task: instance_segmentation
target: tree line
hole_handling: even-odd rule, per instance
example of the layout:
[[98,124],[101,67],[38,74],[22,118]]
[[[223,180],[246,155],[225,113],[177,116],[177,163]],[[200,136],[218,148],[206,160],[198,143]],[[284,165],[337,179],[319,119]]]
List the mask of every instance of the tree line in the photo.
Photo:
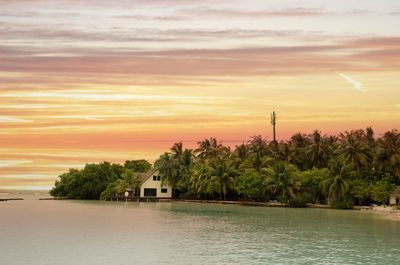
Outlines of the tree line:
[[194,150],[184,148],[182,142],[175,143],[169,152],[164,154],[155,162],[155,166],[160,172],[161,176],[167,180],[175,190],[175,194],[185,198],[200,199],[244,200],[265,201],[274,200],[294,206],[302,206],[308,203],[323,203],[340,208],[348,208],[354,204],[363,205],[374,203],[387,203],[391,192],[400,181],[400,133],[396,130],[388,131],[380,138],[376,139],[372,127],[365,130],[357,130],[347,131],[338,135],[322,135],[320,131],[316,130],[310,135],[299,133],[294,134],[289,140],[280,142],[268,141],[260,135],[251,137],[248,141],[236,146],[233,150],[216,139],[212,138],[198,142],[198,147]]
[[[352,130],[336,135],[323,135],[318,129],[309,135],[297,133],[288,140],[279,142],[269,141],[261,136],[253,136],[247,141],[232,148],[222,143],[215,138],[204,139],[198,143],[195,149],[185,148],[182,142],[175,143],[169,152],[163,154],[154,162],[154,167],[159,170],[162,180],[171,184],[174,198],[228,200],[276,201],[296,207],[303,206],[308,203],[325,204],[338,208],[348,208],[354,205],[368,205],[372,203],[382,204],[388,202],[390,194],[400,181],[400,133],[396,130],[386,132],[382,137],[376,138],[371,127],[364,130]],[[98,198],[108,187],[111,195],[115,190],[111,184],[118,186],[117,180],[122,183],[119,188],[131,185],[128,175],[136,171],[119,165],[102,163],[101,167],[109,168],[106,175],[103,173],[93,174],[90,169],[94,165],[88,165],[81,171],[74,170],[62,175],[52,191],[52,195],[59,195],[61,191],[77,188],[70,183],[70,188],[61,189],[71,176],[78,174],[91,176],[89,182],[85,182],[88,186],[93,185],[93,190],[87,190],[84,185],[79,187],[83,192],[80,196],[84,198]],[[123,174],[124,170],[130,170],[132,172]],[[91,183],[106,182],[100,185]],[[83,196],[86,192],[89,196]]]

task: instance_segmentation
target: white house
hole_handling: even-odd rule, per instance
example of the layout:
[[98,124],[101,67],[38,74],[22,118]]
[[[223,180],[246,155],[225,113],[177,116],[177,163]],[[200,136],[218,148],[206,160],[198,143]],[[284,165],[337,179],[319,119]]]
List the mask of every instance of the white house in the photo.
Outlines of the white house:
[[137,174],[141,181],[140,194],[140,198],[171,198],[172,196],[172,187],[167,183],[162,184],[161,178],[159,174],[159,171],[153,169],[146,173],[137,173]]
[[390,197],[390,205],[394,206],[398,206],[400,202],[400,186],[396,186],[395,190],[392,193]]

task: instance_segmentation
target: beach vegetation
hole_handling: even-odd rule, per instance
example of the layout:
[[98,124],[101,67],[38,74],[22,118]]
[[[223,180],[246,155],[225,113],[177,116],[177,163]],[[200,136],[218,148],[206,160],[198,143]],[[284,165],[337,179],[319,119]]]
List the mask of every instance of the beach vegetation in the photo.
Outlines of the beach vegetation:
[[152,167],[158,170],[163,183],[168,183],[173,189],[173,198],[192,199],[267,201],[273,200],[295,207],[303,206],[309,203],[316,204],[326,204],[336,208],[348,208],[353,205],[388,204],[389,197],[395,186],[400,184],[400,133],[396,130],[388,131],[378,138],[371,127],[364,130],[352,130],[336,135],[325,135],[317,129],[311,134],[296,133],[289,140],[277,142],[269,141],[261,135],[257,135],[233,147],[226,145],[214,137],[203,139],[192,149],[186,148],[182,142],[174,143],[168,152],[163,153],[155,162],[153,166],[145,160],[128,160],[122,165],[105,162],[97,164],[87,164],[82,170],[72,169],[60,176],[51,192],[53,196],[84,199],[106,199],[127,188],[134,188],[141,184],[134,173],[149,171]]

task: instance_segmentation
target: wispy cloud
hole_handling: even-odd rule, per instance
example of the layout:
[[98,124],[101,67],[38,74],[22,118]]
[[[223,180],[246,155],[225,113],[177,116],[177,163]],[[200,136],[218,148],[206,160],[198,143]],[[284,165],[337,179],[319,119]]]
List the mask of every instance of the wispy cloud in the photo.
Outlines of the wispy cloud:
[[387,13],[387,14],[395,16],[400,16],[400,10],[396,10],[398,11],[392,11]]
[[[24,91],[20,93],[16,92],[2,93],[0,97],[5,98],[59,98],[68,100],[97,101],[140,101],[144,100],[149,101],[164,101],[168,100],[179,101],[201,101],[214,100],[217,98],[210,96],[206,97],[194,96],[165,95],[159,95],[153,94],[147,95],[143,94],[139,95],[140,94],[127,93],[123,94],[113,93],[106,94],[94,93],[83,93],[78,90],[69,90],[71,91],[50,92],[52,91],[34,92],[30,92]],[[7,122],[31,122],[33,121],[14,118],[15,117],[0,116],[0,121]]]
[[8,104],[6,105],[0,105],[0,109],[30,109],[34,110],[37,109],[44,109],[55,108],[58,106],[54,106],[47,104]]
[[104,119],[97,117],[93,116],[79,115],[62,115],[58,116],[48,116],[48,118],[53,119],[81,119],[91,121],[100,121],[104,120]]
[[320,8],[313,8],[297,7],[292,8],[273,9],[267,10],[251,10],[227,9],[197,8],[185,10],[180,11],[183,14],[188,14],[200,16],[236,17],[248,17],[252,18],[257,17],[279,17],[302,16],[315,16],[327,14],[327,12]]
[[345,74],[341,73],[339,73],[340,76],[353,86],[353,88],[359,91],[364,91],[363,89],[363,85],[359,82],[353,79],[349,76]]
[[30,163],[33,163],[33,161],[27,160],[0,160],[0,168],[4,168],[17,166],[18,165]]
[[33,122],[33,120],[29,120],[23,119],[18,118],[9,116],[0,116],[0,123],[28,123]]
[[[123,51],[117,47],[103,50],[80,49],[72,51],[65,49],[64,53],[71,52],[71,56],[50,55],[46,56],[38,56],[42,51],[37,51],[29,53],[21,46],[21,53],[5,51],[7,55],[1,59],[0,71],[11,73],[32,73],[39,74],[52,73],[52,79],[56,72],[70,79],[73,72],[78,76],[84,74],[101,75],[115,75],[120,74],[127,75],[202,76],[214,76],[243,74],[264,75],[287,75],[307,73],[330,72],[334,69],[342,69],[342,71],[394,71],[399,69],[399,60],[400,46],[398,37],[388,37],[386,38],[371,38],[331,42],[330,44],[298,45],[252,46],[236,48],[171,49]],[[42,83],[43,75],[38,82]],[[118,95],[109,97],[116,99]],[[89,96],[94,100],[93,96]]]

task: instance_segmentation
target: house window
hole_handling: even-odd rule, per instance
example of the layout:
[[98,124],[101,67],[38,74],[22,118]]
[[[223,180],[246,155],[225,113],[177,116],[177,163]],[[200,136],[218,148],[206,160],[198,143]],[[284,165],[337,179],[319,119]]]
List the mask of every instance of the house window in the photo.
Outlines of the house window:
[[157,176],[157,180],[160,181],[161,179],[161,177],[159,176]]
[[161,188],[161,193],[167,193],[168,191],[168,189],[166,188]]
[[153,188],[145,188],[144,191],[144,197],[156,197],[157,195],[157,189]]
[[155,174],[153,177],[153,181],[157,181],[157,176]]

